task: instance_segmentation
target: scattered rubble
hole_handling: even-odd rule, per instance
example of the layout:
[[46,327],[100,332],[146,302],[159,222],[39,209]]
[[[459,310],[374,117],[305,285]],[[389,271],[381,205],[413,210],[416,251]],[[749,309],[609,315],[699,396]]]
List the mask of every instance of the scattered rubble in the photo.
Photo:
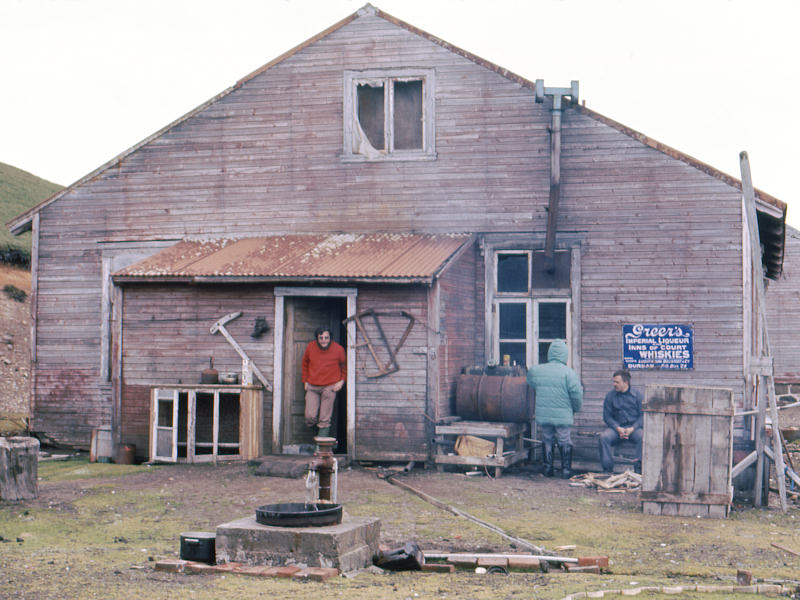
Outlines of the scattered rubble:
[[789,595],[796,592],[796,588],[792,586],[786,586],[778,584],[761,584],[745,586],[727,585],[699,585],[653,586],[648,586],[620,589],[614,589],[579,592],[565,596],[562,600],[575,600],[587,598],[600,598],[620,595],[627,596],[634,596],[644,592],[651,594],[681,594],[691,592],[702,592],[731,594],[735,593],[746,594],[762,594],[771,596],[780,595]]
[[294,565],[278,566],[253,566],[236,563],[227,563],[219,565],[210,565],[206,563],[179,559],[168,559],[155,562],[155,571],[176,573],[195,574],[236,574],[261,577],[282,577],[296,579],[306,579],[314,581],[324,581],[329,578],[338,576],[340,573],[339,569],[322,567],[302,567]]

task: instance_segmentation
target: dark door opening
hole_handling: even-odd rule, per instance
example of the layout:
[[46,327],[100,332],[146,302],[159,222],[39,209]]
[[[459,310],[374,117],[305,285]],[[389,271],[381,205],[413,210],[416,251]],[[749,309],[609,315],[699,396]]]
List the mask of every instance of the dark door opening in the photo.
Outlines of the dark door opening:
[[[347,349],[346,327],[343,322],[346,317],[346,299],[341,297],[287,297],[285,305],[285,345],[283,409],[283,433],[284,445],[312,444],[316,431],[305,426],[304,419],[305,395],[302,380],[301,363],[303,354],[308,343],[314,340],[314,331],[319,327],[326,327],[330,329],[332,339]],[[346,383],[336,396],[331,428],[331,432],[337,439],[336,453],[347,453],[347,388]],[[348,370],[354,366],[348,365]]]

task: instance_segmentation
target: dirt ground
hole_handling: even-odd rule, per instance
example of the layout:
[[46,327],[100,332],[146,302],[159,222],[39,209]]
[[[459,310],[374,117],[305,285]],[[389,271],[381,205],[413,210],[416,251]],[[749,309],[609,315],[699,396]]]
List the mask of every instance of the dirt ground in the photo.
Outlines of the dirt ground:
[[[762,581],[800,580],[800,557],[772,546],[773,541],[800,552],[800,509],[792,502],[789,512],[736,506],[728,519],[644,516],[637,492],[604,494],[524,470],[511,470],[498,479],[418,469],[401,476],[404,483],[548,551],[573,544],[576,549],[557,551],[570,556],[609,556],[610,572],[599,575],[567,573],[561,571],[483,575],[468,571],[445,574],[363,572],[318,583],[228,575],[204,576],[155,572],[154,561],[178,557],[181,531],[214,531],[217,525],[252,514],[262,504],[304,500],[304,480],[257,476],[246,464],[139,466],[90,463],[83,457],[64,462],[40,462],[40,498],[22,503],[0,502],[0,596],[31,599],[68,598],[275,598],[454,598],[563,598],[567,593],[647,585],[733,584],[738,569],[746,569]],[[380,517],[382,544],[392,549],[414,540],[426,551],[523,552],[494,532],[441,509],[378,477],[375,469],[355,465],[340,471],[338,493],[347,515]],[[678,597],[720,597],[697,593]]]

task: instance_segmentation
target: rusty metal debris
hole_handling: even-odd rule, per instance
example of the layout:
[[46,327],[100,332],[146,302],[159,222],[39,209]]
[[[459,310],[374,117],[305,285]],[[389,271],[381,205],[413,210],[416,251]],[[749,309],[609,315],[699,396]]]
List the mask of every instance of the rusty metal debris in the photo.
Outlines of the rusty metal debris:
[[570,478],[570,486],[575,487],[582,487],[595,488],[598,492],[613,493],[622,493],[627,491],[639,489],[641,486],[642,476],[630,470],[626,470],[625,472],[614,475],[607,475],[589,472],[588,473],[576,475]]
[[394,571],[419,571],[424,563],[424,558],[421,550],[416,542],[407,542],[403,547],[387,550],[380,550],[377,556],[374,558],[373,563],[382,569]]

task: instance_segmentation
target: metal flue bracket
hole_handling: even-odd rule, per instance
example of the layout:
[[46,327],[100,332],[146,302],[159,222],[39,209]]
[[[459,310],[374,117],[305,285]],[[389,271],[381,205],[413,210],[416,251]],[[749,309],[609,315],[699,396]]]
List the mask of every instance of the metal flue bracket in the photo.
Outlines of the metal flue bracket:
[[543,78],[535,80],[535,99],[538,104],[544,102],[545,96],[553,96],[554,108],[561,109],[562,99],[565,96],[569,97],[572,104],[577,104],[579,100],[579,81],[573,79],[569,88],[565,87],[545,87]]
[[255,375],[268,391],[272,391],[272,386],[261,372],[227,330],[225,325],[242,315],[242,312],[235,312],[224,316],[215,322],[210,329],[211,334],[215,334],[219,332],[223,335],[242,359],[242,385],[251,385],[253,382],[253,375]]

